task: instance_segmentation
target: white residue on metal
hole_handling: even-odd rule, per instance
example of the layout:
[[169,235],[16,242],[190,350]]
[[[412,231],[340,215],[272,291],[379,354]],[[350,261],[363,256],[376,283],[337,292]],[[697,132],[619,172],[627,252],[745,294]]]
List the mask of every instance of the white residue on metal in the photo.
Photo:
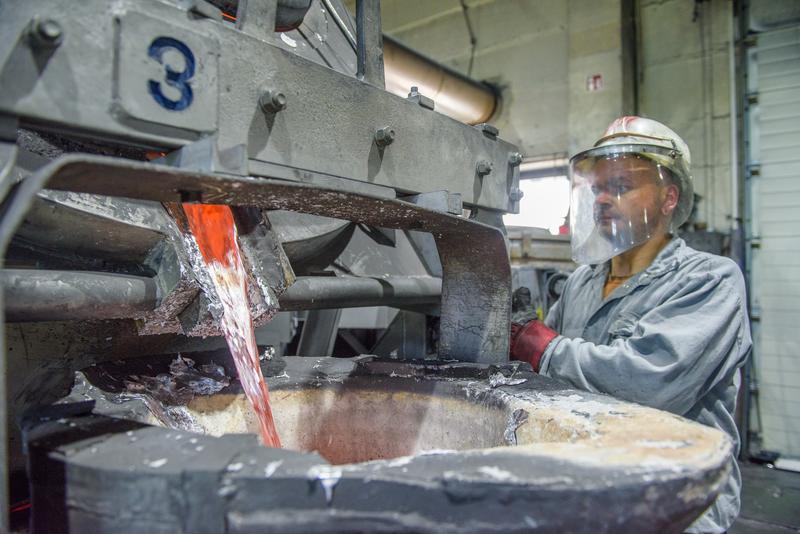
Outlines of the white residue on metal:
[[240,471],[243,467],[243,463],[239,462],[235,462],[237,463],[232,463],[227,466],[226,470],[229,472],[236,472]]
[[638,461],[635,467],[629,470],[630,473],[635,473],[640,471],[643,469],[654,469],[665,470],[674,473],[681,473],[687,470],[687,466],[677,465],[674,459],[659,457],[647,457]]
[[226,483],[226,484],[222,485],[218,490],[218,495],[221,497],[227,497],[233,495],[237,490],[236,486],[232,485]]
[[439,455],[452,454],[456,453],[458,451],[446,449],[430,449],[428,450],[424,450],[417,453],[417,457],[418,456]]
[[512,377],[507,377],[501,373],[497,372],[489,377],[489,385],[493,388],[505,385],[512,386],[521,384],[526,382],[528,380],[523,378],[514,379],[512,374]]
[[279,460],[268,463],[264,470],[265,476],[267,478],[271,477],[276,471],[283,463],[283,460]]
[[290,378],[287,372],[285,370],[284,372],[279,375],[277,375],[270,378],[276,379],[283,378]]
[[478,469],[480,473],[499,481],[510,482],[516,482],[520,479],[512,473],[494,466],[483,466]]
[[261,355],[259,359],[261,360],[259,361],[267,361],[272,360],[276,352],[274,347],[272,346],[267,346],[264,351]]
[[166,458],[162,458],[157,460],[147,462],[147,465],[152,468],[159,468],[163,466],[167,463],[167,459]]
[[319,482],[323,489],[327,505],[332,502],[334,490],[342,475],[342,470],[338,467],[327,465],[318,465],[311,468],[308,472],[308,478]]
[[537,393],[535,396],[538,404],[544,405],[580,415],[592,417],[599,415],[627,415],[620,411],[620,406],[616,404],[600,402],[592,400],[587,400],[582,396],[575,394],[564,396],[553,396]]
[[692,442],[683,440],[639,440],[635,442],[635,444],[642,447],[662,449],[677,449],[686,447],[692,445]]
[[387,467],[400,467],[404,466],[408,464],[412,461],[413,457],[411,456],[404,456],[393,459],[383,464]]
[[297,45],[297,42],[293,39],[289,37],[286,33],[281,33],[280,36],[281,40],[291,47],[296,49]]
[[397,373],[396,371],[392,371],[389,375],[389,377],[396,378],[394,377],[405,378],[413,378],[413,374],[405,374]]

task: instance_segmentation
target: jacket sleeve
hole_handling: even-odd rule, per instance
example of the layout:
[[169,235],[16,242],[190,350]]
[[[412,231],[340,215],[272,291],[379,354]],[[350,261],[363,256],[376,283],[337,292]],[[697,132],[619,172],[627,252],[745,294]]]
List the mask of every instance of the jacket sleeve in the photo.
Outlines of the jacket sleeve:
[[545,319],[544,324],[548,327],[558,332],[561,332],[562,302],[563,295],[551,306]]
[[669,298],[643,314],[627,337],[621,335],[606,345],[599,345],[577,338],[556,337],[549,345],[542,359],[540,373],[567,381],[577,388],[602,393],[683,415],[729,371],[740,364],[741,346],[747,322],[743,300],[744,292],[743,281],[715,272],[689,274]]

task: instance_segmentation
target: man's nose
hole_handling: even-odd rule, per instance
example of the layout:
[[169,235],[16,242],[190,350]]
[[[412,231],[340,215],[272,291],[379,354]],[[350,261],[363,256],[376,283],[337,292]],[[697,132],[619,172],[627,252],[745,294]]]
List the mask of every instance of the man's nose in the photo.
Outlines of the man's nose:
[[612,195],[606,190],[600,190],[596,193],[595,202],[596,205],[611,205],[615,199],[613,195]]

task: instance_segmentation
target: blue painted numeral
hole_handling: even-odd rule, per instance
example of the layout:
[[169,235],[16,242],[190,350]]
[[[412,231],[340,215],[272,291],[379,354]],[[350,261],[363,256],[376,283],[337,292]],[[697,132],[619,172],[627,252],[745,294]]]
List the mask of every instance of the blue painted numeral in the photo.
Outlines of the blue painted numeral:
[[[165,74],[163,82],[179,90],[181,95],[178,100],[171,99],[164,95],[161,86],[162,81],[148,80],[149,91],[158,104],[169,110],[180,111],[189,107],[193,100],[193,92],[189,82],[195,71],[195,58],[191,50],[182,42],[176,39],[168,37],[158,37],[151,44],[148,50],[149,57],[154,59],[164,66]],[[185,69],[180,72],[175,71],[168,65],[164,65],[162,55],[169,49],[174,49],[183,55],[185,62]]]

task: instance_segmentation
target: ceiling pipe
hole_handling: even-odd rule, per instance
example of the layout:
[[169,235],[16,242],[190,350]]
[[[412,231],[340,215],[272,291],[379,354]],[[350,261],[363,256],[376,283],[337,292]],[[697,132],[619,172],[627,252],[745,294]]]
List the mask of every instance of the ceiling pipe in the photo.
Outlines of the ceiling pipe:
[[383,35],[385,82],[386,91],[406,98],[412,86],[416,86],[421,94],[434,100],[436,111],[468,124],[476,124],[488,122],[499,107],[499,98],[497,93],[491,86],[468,77],[419,53],[385,34]]
[[[488,122],[499,108],[499,95],[493,87],[485,83],[477,81],[431,59],[383,33],[383,50],[385,89],[393,94],[406,98],[411,91],[411,87],[417,87],[419,93],[435,101],[435,110],[459,121],[469,124],[477,124]],[[351,30],[352,19],[348,25],[331,0],[321,0],[355,51],[357,51],[357,41]]]

